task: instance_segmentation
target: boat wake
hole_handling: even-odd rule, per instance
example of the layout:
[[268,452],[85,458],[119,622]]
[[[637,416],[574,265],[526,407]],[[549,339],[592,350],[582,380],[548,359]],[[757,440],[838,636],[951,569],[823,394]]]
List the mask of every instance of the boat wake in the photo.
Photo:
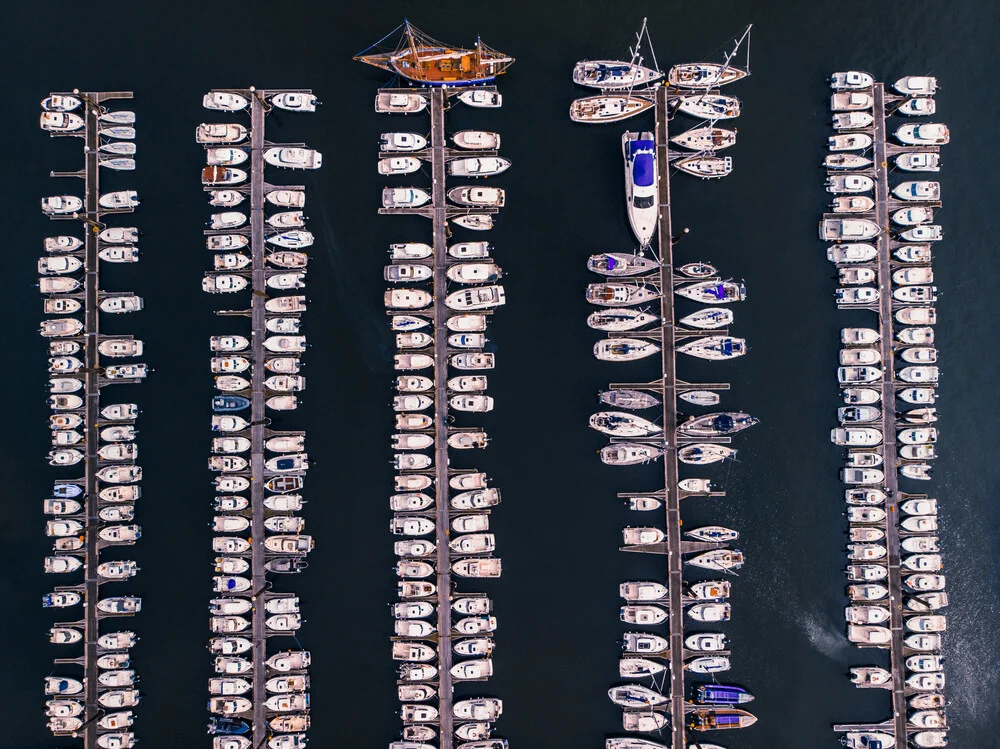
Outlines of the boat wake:
[[850,649],[850,645],[844,636],[843,627],[831,623],[815,612],[809,612],[804,615],[801,625],[808,639],[815,649],[832,660],[841,660]]

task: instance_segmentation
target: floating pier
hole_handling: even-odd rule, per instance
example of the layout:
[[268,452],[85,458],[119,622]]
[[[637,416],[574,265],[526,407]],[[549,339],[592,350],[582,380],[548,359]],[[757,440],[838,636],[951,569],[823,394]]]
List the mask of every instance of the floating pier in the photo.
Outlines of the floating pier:
[[[300,213],[285,233],[266,220],[265,208],[301,209],[306,199],[302,185],[272,185],[265,180],[266,153],[276,154],[272,162],[291,169],[315,169],[320,165],[320,155],[299,144],[276,144],[265,139],[265,119],[274,106],[293,111],[314,112],[315,98],[309,89],[251,89],[217,89],[209,92],[205,103],[235,96],[247,103],[237,108],[209,107],[227,112],[249,110],[249,181],[232,183],[206,183],[205,192],[230,191],[249,199],[249,220],[232,228],[217,228],[205,231],[208,243],[215,237],[243,237],[251,253],[249,267],[206,272],[206,290],[229,289],[221,277],[245,278],[245,289],[250,292],[250,309],[218,311],[219,316],[244,316],[250,319],[251,332],[248,349],[213,350],[214,358],[249,357],[249,390],[224,390],[249,399],[249,418],[245,428],[214,434],[250,439],[246,468],[225,470],[220,479],[248,480],[248,509],[225,512],[217,509],[221,518],[244,517],[249,521],[246,551],[223,551],[224,557],[247,559],[250,574],[248,590],[235,590],[232,599],[248,598],[252,606],[248,633],[233,629],[234,638],[249,634],[248,659],[253,666],[249,674],[217,671],[217,678],[250,678],[250,709],[216,713],[219,717],[250,720],[251,747],[261,747],[273,733],[268,721],[279,716],[301,721],[299,726],[282,730],[304,744],[309,719],[308,666],[311,660],[308,651],[291,651],[301,660],[288,670],[268,667],[268,638],[292,637],[296,645],[301,622],[297,600],[274,610],[288,615],[280,630],[269,626],[269,604],[294,597],[289,593],[275,593],[266,564],[281,561],[297,566],[313,547],[313,538],[294,531],[268,529],[267,518],[297,519],[297,510],[271,510],[265,501],[297,489],[269,488],[269,482],[286,480],[302,488],[309,461],[304,449],[305,432],[272,429],[272,412],[296,409],[296,396],[279,406],[272,400],[304,389],[304,380],[288,381],[280,391],[268,383],[268,364],[279,358],[295,359],[293,367],[270,371],[297,373],[305,339],[299,340],[299,317],[306,307],[304,297],[284,296],[274,291],[303,289],[306,266],[269,266],[267,241],[301,252],[313,242]],[[288,675],[304,677],[305,687],[284,694],[295,704],[278,711],[268,707],[267,680]],[[294,334],[275,333],[268,328],[269,320],[294,320]],[[293,467],[274,470],[268,467],[268,449],[294,463]],[[300,441],[298,450],[267,448],[269,439],[289,438]],[[206,143],[206,149],[233,148],[244,152],[245,140]],[[285,202],[269,202],[265,197],[276,190],[291,194]],[[271,338],[283,338],[289,345],[273,350],[266,345]],[[288,307],[268,308],[269,300],[287,300]],[[217,489],[227,495],[242,496],[239,489]],[[281,541],[280,550],[264,545],[270,540]],[[295,101],[296,107],[274,104],[276,96],[284,103]],[[214,597],[225,597],[226,593],[217,589]],[[242,409],[215,409],[242,413]]]
[[[670,668],[669,702],[654,710],[669,713],[670,749],[684,749],[687,745],[688,716],[712,706],[699,706],[686,700],[686,661],[697,655],[728,655],[729,651],[696,653],[685,648],[685,608],[696,601],[687,594],[683,573],[684,555],[726,548],[723,543],[682,540],[681,499],[690,496],[725,496],[725,491],[690,491],[681,487],[678,451],[686,445],[697,443],[725,444],[731,442],[728,436],[691,437],[678,430],[678,397],[690,391],[727,391],[728,383],[690,383],[679,378],[677,372],[678,346],[708,336],[728,335],[725,329],[693,329],[678,324],[675,315],[675,290],[684,283],[722,280],[713,276],[687,276],[676,271],[673,256],[675,239],[671,211],[671,174],[682,160],[702,156],[708,164],[715,158],[713,153],[685,154],[671,148],[670,122],[684,98],[694,96],[696,92],[659,85],[654,88],[628,92],[629,97],[651,100],[655,118],[653,139],[658,180],[656,186],[658,206],[655,257],[660,265],[653,274],[635,274],[608,280],[642,284],[659,290],[660,322],[655,329],[607,333],[609,339],[632,338],[656,341],[660,348],[662,377],[650,382],[619,382],[610,384],[611,391],[634,390],[651,392],[662,400],[662,433],[627,440],[663,448],[664,488],[653,492],[618,494],[622,498],[651,497],[662,500],[665,512],[665,538],[661,542],[622,546],[622,551],[664,555],[667,559],[666,599],[652,603],[666,604],[669,648],[659,656],[668,659]],[[612,435],[612,444],[623,440]],[[588,101],[597,102],[603,98],[599,96]]]
[[[107,385],[137,383],[139,377],[109,377],[98,346],[110,337],[100,335],[100,302],[112,295],[100,289],[99,251],[108,245],[101,237],[108,216],[133,212],[133,206],[107,207],[101,204],[100,177],[104,158],[101,146],[114,140],[108,134],[106,103],[132,99],[132,92],[80,92],[51,93],[44,103],[43,128],[56,137],[78,137],[84,140],[84,166],[77,172],[51,172],[52,177],[73,177],[83,179],[82,205],[77,211],[49,213],[50,218],[81,222],[83,231],[82,246],[69,252],[51,249],[47,259],[76,258],[82,263],[77,276],[61,275],[44,278],[76,278],[80,285],[71,292],[44,293],[47,300],[74,300],[80,303],[82,330],[72,335],[59,334],[48,337],[52,357],[73,356],[83,359],[82,369],[55,374],[53,380],[83,379],[80,407],[53,406],[53,414],[80,416],[82,440],[75,443],[84,456],[75,465],[82,465],[83,477],[57,480],[58,485],[78,487],[81,512],[72,514],[56,513],[56,519],[79,522],[83,527],[78,538],[83,545],[72,544],[72,536],[57,537],[54,557],[82,561],[83,583],[55,587],[55,592],[81,596],[84,616],[80,620],[56,623],[54,627],[79,634],[83,647],[83,657],[56,659],[56,663],[82,667],[83,693],[50,694],[49,700],[68,700],[81,705],[78,728],[51,728],[56,735],[82,738],[85,749],[95,749],[101,735],[126,732],[131,722],[110,729],[99,721],[108,711],[98,700],[110,688],[100,685],[98,659],[106,650],[99,646],[100,620],[134,614],[142,602],[136,603],[135,611],[101,611],[100,585],[112,580],[99,575],[100,551],[108,546],[134,544],[134,539],[101,539],[101,531],[117,524],[101,519],[101,510],[108,507],[131,508],[135,505],[113,504],[101,499],[101,470],[111,466],[134,467],[134,458],[111,461],[101,457],[101,430],[109,426],[132,426],[135,416],[112,421],[101,415],[100,390]],[[46,126],[45,117],[51,112],[68,112],[57,128]],[[46,102],[75,100],[78,104],[45,107]],[[126,480],[137,491],[141,470],[136,466],[137,475]],[[76,344],[72,355],[53,347]],[[82,124],[74,127],[69,115],[82,117]],[[53,424],[53,445],[60,431]],[[74,316],[46,320],[77,320]],[[117,336],[113,338],[131,340],[131,336]],[[132,295],[125,291],[115,295]]]
[[[433,474],[434,492],[434,511],[395,512],[396,519],[426,515],[434,524],[434,592],[436,632],[430,636],[396,636],[393,640],[427,645],[435,651],[436,674],[431,680],[419,679],[435,689],[437,720],[421,721],[421,725],[437,728],[439,749],[452,749],[455,741],[455,679],[452,672],[455,665],[454,641],[462,635],[455,629],[452,606],[456,599],[482,597],[486,594],[459,592],[456,587],[459,578],[452,573],[453,563],[460,558],[493,559],[493,552],[456,552],[449,543],[462,537],[452,533],[451,481],[463,475],[473,475],[475,471],[450,467],[449,438],[458,432],[479,430],[472,427],[455,428],[448,398],[453,395],[448,378],[451,357],[457,353],[479,351],[475,348],[456,349],[449,344],[448,318],[461,313],[448,308],[448,269],[461,261],[448,253],[449,222],[458,217],[471,215],[490,216],[497,213],[497,207],[468,207],[449,204],[446,193],[447,165],[451,160],[493,157],[497,151],[450,148],[446,142],[445,115],[453,100],[469,87],[439,86],[423,90],[382,88],[379,97],[424,97],[430,118],[430,137],[427,147],[404,153],[429,164],[432,182],[429,202],[421,206],[383,206],[378,213],[385,215],[415,215],[432,219],[431,255],[425,259],[395,259],[393,263],[431,263],[432,302],[427,306],[416,308],[387,306],[391,321],[409,315],[433,326],[430,347],[415,352],[429,355],[433,362],[433,423],[423,432],[433,438],[433,465],[426,469],[408,469],[399,465],[401,478],[423,472]],[[416,683],[411,679],[401,679],[399,685],[403,709],[422,707],[402,691]],[[465,516],[489,516],[490,510],[485,507],[474,507],[455,513]],[[494,86],[476,86],[474,90],[489,96],[499,96]],[[493,308],[471,308],[473,314],[492,315]],[[406,733],[417,729],[408,724],[404,729],[404,740],[417,740]],[[403,156],[403,152],[389,150],[382,153],[383,157]],[[465,678],[460,681],[483,681],[488,675],[475,678]],[[403,377],[411,369],[397,366]],[[492,637],[492,630],[485,630],[480,636]],[[478,259],[485,263],[494,262],[489,256]],[[403,662],[403,668],[419,665],[412,662]],[[413,598],[401,596],[401,603],[411,602]],[[478,371],[469,371],[470,376],[485,374]],[[404,562],[410,557],[400,554]]]
[[[901,491],[899,469],[904,465],[918,462],[901,458],[896,434],[903,429],[931,425],[906,422],[897,409],[911,407],[897,397],[900,390],[915,386],[900,379],[895,360],[900,350],[906,348],[895,336],[904,327],[896,319],[896,314],[905,309],[930,308],[934,301],[912,302],[895,299],[893,274],[901,269],[930,267],[930,258],[925,263],[902,262],[894,257],[894,252],[909,245],[905,238],[893,236],[909,227],[894,225],[891,215],[900,209],[921,207],[939,208],[938,198],[899,200],[890,191],[890,175],[899,175],[892,163],[901,154],[939,154],[939,145],[902,145],[891,142],[886,119],[911,98],[888,92],[882,82],[876,82],[861,92],[871,97],[872,124],[849,130],[850,134],[863,133],[872,137],[872,164],[870,168],[831,171],[829,175],[864,175],[873,178],[874,207],[869,211],[824,214],[824,220],[857,219],[874,223],[880,231],[873,241],[877,253],[871,262],[837,263],[841,269],[868,268],[874,271],[878,292],[877,303],[863,305],[838,302],[840,309],[866,309],[877,313],[879,340],[876,346],[882,360],[879,379],[869,384],[853,383],[853,387],[871,387],[879,391],[881,415],[877,425],[882,434],[881,446],[861,449],[882,455],[883,482],[855,487],[879,489],[885,493],[885,519],[876,523],[866,523],[860,526],[878,528],[885,533],[886,554],[884,558],[863,563],[886,567],[886,578],[872,581],[888,588],[887,601],[850,601],[888,607],[890,617],[886,625],[890,638],[889,644],[869,644],[889,650],[891,681],[884,686],[891,691],[892,717],[885,721],[868,724],[836,724],[833,731],[845,733],[889,734],[898,748],[909,745],[916,733],[923,731],[947,731],[947,725],[918,727],[908,721],[908,700],[920,694],[933,694],[941,689],[919,690],[907,685],[906,659],[915,655],[931,655],[939,651],[918,651],[906,646],[907,620],[914,615],[940,613],[936,610],[921,611],[907,609],[903,578],[914,573],[902,566],[901,544],[906,538],[933,537],[936,545],[936,531],[914,533],[901,528],[901,504],[912,499],[925,499],[927,495]],[[909,180],[923,180],[935,171],[906,171]],[[932,389],[937,386],[934,380],[923,384]],[[869,423],[858,423],[858,427],[875,426]],[[917,124],[922,121],[906,118],[909,123]]]

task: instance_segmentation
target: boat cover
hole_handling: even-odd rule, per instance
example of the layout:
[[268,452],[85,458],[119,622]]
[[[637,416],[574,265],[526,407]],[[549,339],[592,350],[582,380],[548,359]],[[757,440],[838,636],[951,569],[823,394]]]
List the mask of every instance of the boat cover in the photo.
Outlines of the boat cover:
[[633,181],[636,186],[647,187],[652,186],[654,174],[654,144],[652,140],[637,140],[629,142],[629,151],[633,166]]

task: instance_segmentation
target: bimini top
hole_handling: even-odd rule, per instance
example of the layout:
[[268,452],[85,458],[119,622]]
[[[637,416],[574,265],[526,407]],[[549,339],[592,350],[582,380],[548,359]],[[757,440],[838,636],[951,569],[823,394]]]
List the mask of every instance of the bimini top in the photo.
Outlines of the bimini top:
[[[411,25],[407,20],[402,25],[353,59],[396,73],[416,83],[435,86],[460,86],[487,82],[504,73],[515,59],[485,45],[478,38],[474,49],[450,47],[426,35]],[[401,28],[403,32],[395,47],[388,51],[379,51],[378,47]]]
[[650,140],[635,140],[628,143],[629,157],[633,163],[632,171],[633,181],[636,186],[647,187],[653,185],[654,177],[654,142]]

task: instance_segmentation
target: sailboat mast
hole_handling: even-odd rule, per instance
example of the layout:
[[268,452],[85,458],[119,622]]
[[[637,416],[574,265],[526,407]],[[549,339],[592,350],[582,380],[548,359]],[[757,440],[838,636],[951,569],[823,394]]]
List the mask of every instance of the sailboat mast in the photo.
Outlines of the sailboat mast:
[[643,24],[643,30],[645,33],[648,44],[652,58],[653,58],[654,68],[657,72],[661,72],[658,66],[658,63],[655,56],[655,50],[654,50],[650,34],[648,30],[646,19],[644,17]]
[[414,66],[416,66],[418,62],[418,55],[412,30],[408,20],[405,20],[405,31],[413,57]]

